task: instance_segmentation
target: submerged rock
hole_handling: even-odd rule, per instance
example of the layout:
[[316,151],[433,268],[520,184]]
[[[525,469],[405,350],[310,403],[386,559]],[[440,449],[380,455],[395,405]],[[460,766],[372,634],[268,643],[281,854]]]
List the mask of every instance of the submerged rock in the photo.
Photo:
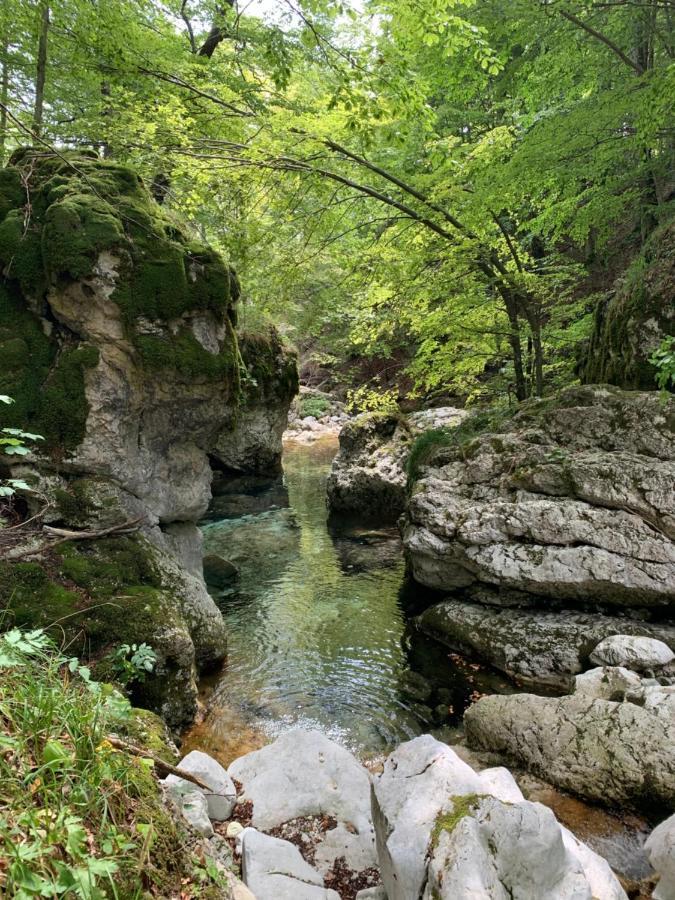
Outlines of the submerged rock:
[[539,612],[534,609],[502,608],[457,600],[446,600],[429,608],[415,620],[416,627],[455,650],[476,654],[508,675],[528,684],[569,690],[572,678],[589,665],[594,648],[606,637],[617,634],[632,634],[663,639],[675,647],[675,627],[634,621],[621,617],[561,610],[554,612]]
[[671,487],[675,481],[675,398],[663,403],[657,393],[632,393],[605,386],[568,387],[556,397],[527,404],[497,431],[470,436],[438,451],[415,486],[408,505],[404,542],[416,581],[443,591],[487,586],[495,591],[521,591],[542,607],[550,600],[605,604],[628,608],[668,607],[675,599],[675,495]]
[[557,786],[580,796],[600,803],[631,806],[650,810],[675,808],[675,720],[661,718],[653,712],[629,702],[614,702],[577,693],[561,698],[546,698],[528,694],[484,697],[469,708],[463,718],[470,748],[499,753]]
[[223,588],[228,586],[234,580],[236,580],[239,574],[237,567],[232,563],[217,554],[207,554],[203,559],[203,567],[204,579],[209,587],[218,588]]

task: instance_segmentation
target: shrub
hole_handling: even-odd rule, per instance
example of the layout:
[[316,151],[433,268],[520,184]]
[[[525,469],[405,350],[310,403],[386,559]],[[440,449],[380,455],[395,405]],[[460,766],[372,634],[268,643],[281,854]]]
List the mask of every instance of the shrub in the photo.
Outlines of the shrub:
[[299,403],[300,416],[303,418],[311,416],[319,418],[329,410],[331,405],[329,400],[325,398],[317,396],[308,396],[301,399]]
[[188,849],[189,837],[164,807],[153,772],[153,761],[115,750],[107,737],[111,733],[134,736],[139,724],[134,709],[113,687],[92,681],[87,667],[61,654],[43,631],[23,632],[15,628],[0,637],[0,855],[0,896],[17,900],[39,897],[133,900],[148,896],[209,897],[218,873],[206,871]]

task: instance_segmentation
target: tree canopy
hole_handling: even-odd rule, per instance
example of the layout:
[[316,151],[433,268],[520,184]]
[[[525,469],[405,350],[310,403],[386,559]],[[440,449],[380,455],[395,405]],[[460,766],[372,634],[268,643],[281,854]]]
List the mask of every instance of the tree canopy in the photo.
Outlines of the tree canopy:
[[675,42],[673,0],[403,0],[284,0],[281,5],[215,0],[5,0],[0,15],[0,153],[5,161],[15,147],[29,143],[53,151],[80,147],[137,166],[159,201],[186,213],[199,235],[221,249],[239,272],[244,288],[244,320],[250,327],[272,318],[321,362],[345,363],[354,358],[379,359],[378,375],[405,372],[406,391],[426,396],[456,393],[473,402],[506,390],[521,400],[572,379],[577,345],[587,337],[598,300],[651,234],[673,217]]

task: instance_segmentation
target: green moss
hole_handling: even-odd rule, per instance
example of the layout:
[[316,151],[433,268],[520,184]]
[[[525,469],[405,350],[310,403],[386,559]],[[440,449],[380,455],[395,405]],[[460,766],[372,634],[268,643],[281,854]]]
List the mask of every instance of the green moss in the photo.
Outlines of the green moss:
[[443,811],[437,816],[432,829],[430,840],[430,848],[432,852],[437,846],[443,832],[451,833],[462,819],[473,814],[486,795],[472,794],[451,796],[452,807],[451,811]]
[[26,193],[21,181],[20,173],[15,167],[0,169],[0,222],[2,222],[9,211],[17,209],[23,206],[26,202]]
[[46,441],[45,446],[49,449],[63,448],[71,449],[80,444],[84,436],[89,408],[85,394],[85,371],[98,365],[99,357],[98,350],[92,346],[81,345],[76,348],[62,351],[57,358],[55,366],[50,373],[41,389],[42,398],[40,414],[36,423]]
[[253,333],[249,331],[239,336],[241,355],[246,370],[245,391],[246,397],[250,402],[273,397],[290,400],[297,394],[299,387],[299,379],[297,367],[297,355],[284,342],[276,329],[270,328],[265,331]]
[[69,483],[66,489],[57,488],[53,492],[57,510],[60,515],[68,525],[85,525],[95,507],[89,492],[88,482],[84,479],[79,479]]
[[121,245],[125,238],[123,226],[112,206],[90,193],[74,194],[68,193],[63,199],[50,205],[44,216],[42,231],[42,254],[51,277],[69,276],[74,279],[84,278],[91,274],[93,267],[100,252]]
[[170,738],[165,722],[156,714],[146,709],[134,709],[131,718],[125,722],[123,734],[134,744],[148,750],[167,762],[175,764],[177,755],[170,742]]
[[198,342],[191,330],[184,328],[174,335],[161,336],[153,335],[138,335],[134,341],[145,367],[155,371],[164,369],[176,371],[185,377],[229,381],[236,396],[239,374],[236,352],[236,339],[232,331],[228,336],[221,351],[215,354],[209,352]]
[[656,229],[616,286],[615,290],[596,305],[592,334],[588,342],[581,348],[577,368],[578,373],[583,383],[607,383],[631,390],[656,390],[656,369],[648,359],[664,337],[672,334],[675,326],[675,225],[672,221]]
[[[11,167],[0,171],[0,266],[5,272],[0,288],[0,344],[6,352],[0,389],[18,401],[4,417],[4,424],[25,426],[46,436],[45,447],[57,456],[74,449],[83,438],[88,411],[85,395],[85,372],[99,362],[94,349],[74,343],[73,335],[54,321],[48,326],[31,310],[39,308],[49,286],[90,277],[101,251],[110,250],[118,260],[118,283],[112,297],[119,305],[129,339],[138,348],[140,363],[152,371],[173,369],[185,377],[229,381],[231,398],[238,398],[240,370],[233,308],[240,291],[236,277],[215,251],[191,239],[169,213],[158,206],[133,170],[84,154],[47,155],[27,149],[13,154]],[[147,320],[166,323],[197,311],[208,311],[228,330],[222,352],[213,355],[203,348],[188,328],[162,337],[145,333]],[[26,191],[31,199],[29,219],[25,213]]]

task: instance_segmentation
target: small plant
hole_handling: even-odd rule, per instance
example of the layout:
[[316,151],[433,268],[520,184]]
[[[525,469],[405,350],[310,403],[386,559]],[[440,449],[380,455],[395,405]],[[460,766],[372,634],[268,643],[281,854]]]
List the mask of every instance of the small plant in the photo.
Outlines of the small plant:
[[154,670],[157,660],[156,652],[146,643],[137,644],[123,644],[119,646],[113,655],[113,669],[116,679],[126,686],[134,682],[141,683],[145,681],[146,676]]
[[329,410],[331,405],[330,401],[326,398],[318,396],[307,396],[300,400],[299,405],[300,414],[301,418],[305,418],[311,416],[319,418]]
[[[29,454],[29,449],[25,442],[33,442],[45,439],[40,435],[31,433],[15,428],[1,428],[0,433],[0,450],[7,455],[23,456]],[[24,480],[11,478],[0,481],[0,497],[8,497],[13,495],[16,490],[30,490],[30,486]],[[0,395],[0,402],[8,405],[14,402],[12,398],[6,395]]]
[[665,338],[657,349],[653,351],[649,359],[650,363],[656,368],[655,380],[661,391],[666,392],[672,387],[675,388],[675,337],[670,336]]

